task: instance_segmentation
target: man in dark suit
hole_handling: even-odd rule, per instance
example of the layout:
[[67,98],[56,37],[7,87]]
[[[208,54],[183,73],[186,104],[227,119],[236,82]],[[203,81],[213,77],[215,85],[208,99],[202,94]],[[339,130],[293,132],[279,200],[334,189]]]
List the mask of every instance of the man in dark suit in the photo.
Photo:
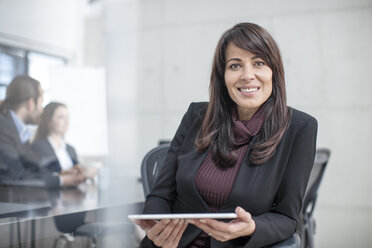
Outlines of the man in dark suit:
[[38,121],[42,112],[43,92],[38,81],[26,75],[22,75],[14,78],[7,88],[6,99],[0,104],[0,183],[5,184],[13,184],[18,181],[20,182],[30,180],[34,182],[40,182],[40,185],[45,185],[46,187],[75,186],[82,182],[85,178],[77,174],[66,174],[62,175],[50,173],[43,169],[33,162],[29,147],[31,135],[29,130],[26,124],[36,124]]

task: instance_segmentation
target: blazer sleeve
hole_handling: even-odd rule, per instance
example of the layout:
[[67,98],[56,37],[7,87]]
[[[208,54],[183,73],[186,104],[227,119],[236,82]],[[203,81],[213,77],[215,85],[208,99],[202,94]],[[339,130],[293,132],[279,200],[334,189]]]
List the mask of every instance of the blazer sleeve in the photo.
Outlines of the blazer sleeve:
[[4,128],[0,128],[0,171],[1,179],[6,180],[17,180],[22,179],[25,173],[19,151],[17,151],[15,142],[10,132],[7,132],[6,128],[2,127]]
[[69,145],[67,145],[67,151],[72,161],[74,166],[78,164],[79,164],[78,156],[77,155],[76,151],[73,146]]
[[193,122],[194,109],[195,103],[191,103],[185,115],[184,115],[175,135],[172,141],[163,166],[159,171],[159,175],[157,179],[153,189],[147,197],[145,204],[144,210],[143,212],[147,214],[154,213],[171,213],[173,203],[176,197],[176,175],[178,166],[177,159],[177,155],[188,132]]
[[43,181],[47,188],[52,188],[59,187],[60,182],[58,175],[53,175],[43,170],[40,170],[39,166],[33,161],[29,159],[28,152],[29,147],[25,148],[26,152],[22,152],[18,150],[15,145],[14,137],[8,132],[4,129],[0,129],[0,181],[5,181],[32,180],[38,180]]
[[244,247],[249,248],[266,246],[288,238],[295,232],[298,218],[302,207],[303,199],[313,165],[316,149],[317,125],[316,119],[311,117],[304,126],[295,139],[292,147],[285,147],[285,149],[291,149],[289,159],[271,211],[257,216],[253,216],[256,225],[256,229]]
[[[153,189],[149,194],[146,199],[144,208],[143,213],[147,214],[154,213],[171,213],[174,200],[176,196],[176,175],[178,166],[177,161],[177,155],[188,132],[192,124],[193,120],[193,115],[194,111],[195,103],[191,103],[186,113],[183,117],[181,122],[173,139],[162,169],[159,171],[159,175]],[[146,248],[156,247],[151,240],[150,241],[147,236],[141,241],[140,247]]]

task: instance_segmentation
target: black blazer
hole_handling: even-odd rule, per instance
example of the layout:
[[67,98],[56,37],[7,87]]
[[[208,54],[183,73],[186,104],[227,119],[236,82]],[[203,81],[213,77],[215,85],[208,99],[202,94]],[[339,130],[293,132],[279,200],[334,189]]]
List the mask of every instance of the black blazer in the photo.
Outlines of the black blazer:
[[10,180],[14,181],[21,180],[37,180],[44,181],[46,187],[58,187],[60,183],[58,175],[54,175],[42,169],[30,159],[31,156],[29,144],[22,144],[18,132],[9,112],[8,111],[4,114],[0,112],[0,182],[3,184]]
[[[237,239],[225,242],[220,242],[211,238],[211,248],[232,247],[264,247],[289,238],[296,229],[304,195],[312,167],[316,148],[317,120],[309,115],[291,108],[291,121],[272,158],[261,166],[250,163],[248,156],[250,147],[244,158],[231,193],[219,212],[234,212],[236,207],[240,206],[252,214],[256,224],[256,230],[252,236]],[[192,103],[184,117],[172,141],[171,146],[166,158],[164,166],[160,172],[154,188],[147,198],[144,209],[144,213],[207,213],[211,210],[195,188],[194,180],[197,172],[208,152],[198,152],[194,144],[195,139],[208,103]],[[185,231],[179,243],[179,247],[185,247],[200,234],[201,230],[190,224]],[[155,247],[146,236],[140,247]]]
[[[48,171],[53,172],[59,172],[61,171],[61,167],[57,157],[54,150],[52,146],[47,139],[37,139],[31,145],[33,157],[42,168],[46,168]],[[71,146],[67,144],[66,147],[67,152],[69,155],[72,161],[74,166],[79,163],[78,162],[77,155],[75,149]]]

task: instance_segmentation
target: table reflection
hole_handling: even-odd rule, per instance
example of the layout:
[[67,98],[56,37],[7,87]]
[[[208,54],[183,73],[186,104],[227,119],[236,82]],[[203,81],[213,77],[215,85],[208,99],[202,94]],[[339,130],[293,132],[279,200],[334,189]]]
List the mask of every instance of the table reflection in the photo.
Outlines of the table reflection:
[[[16,234],[20,229],[22,234],[22,242],[31,242],[31,247],[40,247],[35,245],[35,241],[48,238],[53,239],[61,233],[65,233],[71,232],[78,226],[87,222],[87,214],[89,222],[102,221],[109,221],[110,216],[117,221],[128,221],[126,217],[127,213],[138,211],[128,207],[128,197],[125,196],[125,191],[121,185],[107,187],[101,188],[98,184],[92,183],[83,183],[79,187],[71,188],[65,188],[49,190],[39,187],[33,187],[11,186],[0,185],[0,226],[0,235],[3,237],[11,237],[8,239],[5,238],[0,240],[0,247],[7,247],[18,243]],[[15,212],[13,206],[8,204],[15,204],[19,209]],[[24,233],[27,231],[32,233],[29,235]],[[55,230],[52,233],[51,229]],[[22,211],[22,204],[24,207]]]

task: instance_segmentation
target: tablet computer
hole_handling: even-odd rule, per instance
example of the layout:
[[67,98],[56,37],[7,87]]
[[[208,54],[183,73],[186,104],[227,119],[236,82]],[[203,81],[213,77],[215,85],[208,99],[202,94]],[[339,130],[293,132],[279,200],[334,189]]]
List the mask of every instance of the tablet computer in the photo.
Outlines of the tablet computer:
[[172,219],[207,219],[205,218],[212,219],[233,219],[237,218],[237,214],[235,213],[186,213],[178,214],[180,213],[175,213],[173,214],[146,214],[132,215],[128,215],[129,220],[130,219],[136,219],[151,220]]

